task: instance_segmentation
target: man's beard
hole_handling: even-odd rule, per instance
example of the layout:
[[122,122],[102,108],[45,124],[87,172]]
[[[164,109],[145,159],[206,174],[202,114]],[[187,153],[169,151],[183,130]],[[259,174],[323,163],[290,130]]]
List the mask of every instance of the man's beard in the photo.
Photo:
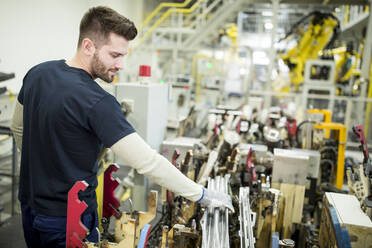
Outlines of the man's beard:
[[91,63],[92,70],[92,74],[93,78],[99,78],[103,80],[108,83],[110,83],[113,81],[114,77],[114,75],[112,76],[109,75],[109,71],[110,72],[105,66],[101,60],[100,60],[97,52],[95,52],[93,58],[92,65]]

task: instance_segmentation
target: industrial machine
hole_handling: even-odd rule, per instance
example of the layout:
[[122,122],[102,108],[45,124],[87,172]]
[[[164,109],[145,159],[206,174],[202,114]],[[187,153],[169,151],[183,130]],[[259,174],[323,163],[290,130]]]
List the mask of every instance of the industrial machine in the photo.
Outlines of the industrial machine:
[[304,17],[293,26],[284,39],[288,39],[293,36],[297,42],[295,46],[281,55],[281,58],[288,67],[289,69],[290,81],[295,91],[299,91],[299,87],[304,81],[304,72],[306,60],[317,59],[321,50],[330,48],[336,37],[339,27],[339,22],[336,17],[329,13],[323,13],[316,11]]
[[[204,208],[162,188],[158,211],[154,192],[148,195],[148,211],[120,211],[120,202],[113,193],[119,182],[112,179],[111,173],[118,168],[112,165],[105,171],[103,206],[100,235],[100,244],[91,244],[83,241],[84,235],[80,239],[86,247],[147,247],[245,247],[320,247],[334,238],[338,242],[347,236],[329,232],[331,226],[343,233],[347,231],[340,223],[345,222],[343,214],[335,214],[341,208],[322,199],[327,192],[345,193],[343,189],[344,177],[344,153],[346,138],[346,127],[340,124],[331,122],[331,114],[330,110],[310,109],[306,120],[298,125],[296,120],[283,108],[271,108],[266,111],[248,110],[243,106],[237,109],[221,105],[214,109],[210,109],[204,131],[198,133],[199,137],[179,137],[166,140],[162,143],[160,151],[167,159],[187,177],[208,188],[231,195],[234,208],[233,212],[223,208]],[[370,214],[370,163],[367,157],[363,166],[348,169],[347,174],[351,191],[362,204],[360,211]],[[352,248],[358,235],[348,228],[347,232]],[[362,137],[360,127],[354,127],[358,137]],[[189,126],[187,133],[192,134],[193,127]]]

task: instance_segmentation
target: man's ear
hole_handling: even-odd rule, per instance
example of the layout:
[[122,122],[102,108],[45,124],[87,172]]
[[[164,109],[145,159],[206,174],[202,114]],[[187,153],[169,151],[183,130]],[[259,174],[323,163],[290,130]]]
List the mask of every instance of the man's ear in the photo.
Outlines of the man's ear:
[[94,44],[93,41],[88,38],[84,38],[82,41],[81,48],[84,54],[88,56],[93,56],[95,52],[96,49]]

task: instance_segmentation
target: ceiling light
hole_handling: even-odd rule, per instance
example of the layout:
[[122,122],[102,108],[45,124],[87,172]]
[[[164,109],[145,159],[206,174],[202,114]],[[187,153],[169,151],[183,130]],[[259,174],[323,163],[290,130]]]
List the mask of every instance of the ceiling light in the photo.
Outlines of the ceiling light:
[[263,11],[262,14],[264,16],[273,16],[273,15],[272,11]]
[[265,29],[270,30],[273,28],[273,24],[269,22],[268,22],[264,24]]

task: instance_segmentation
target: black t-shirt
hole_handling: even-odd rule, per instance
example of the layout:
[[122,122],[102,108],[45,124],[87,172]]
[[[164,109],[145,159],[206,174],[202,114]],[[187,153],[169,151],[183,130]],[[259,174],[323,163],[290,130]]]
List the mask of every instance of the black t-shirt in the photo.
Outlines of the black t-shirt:
[[86,71],[68,66],[64,60],[46,62],[33,67],[25,76],[18,100],[23,106],[23,136],[19,194],[19,200],[32,208],[39,213],[52,216],[67,216],[67,198],[68,192],[76,181],[84,180],[90,185],[84,192],[80,192],[80,200],[84,201],[89,205],[87,211],[93,211],[97,206],[95,190],[97,183],[97,157],[103,146],[110,147],[122,138],[135,131],[125,118],[119,104],[114,97],[101,88]]

